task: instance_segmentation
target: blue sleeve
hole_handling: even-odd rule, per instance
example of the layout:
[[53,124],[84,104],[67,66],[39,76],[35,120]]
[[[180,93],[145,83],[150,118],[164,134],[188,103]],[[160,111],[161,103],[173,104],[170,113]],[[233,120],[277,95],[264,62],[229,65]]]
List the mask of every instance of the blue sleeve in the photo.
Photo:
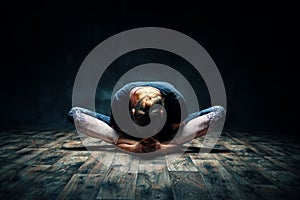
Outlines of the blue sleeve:
[[172,124],[177,124],[182,122],[187,116],[187,110],[185,102],[183,98],[180,94],[174,94],[174,92],[171,96],[166,98],[167,107],[168,121]]

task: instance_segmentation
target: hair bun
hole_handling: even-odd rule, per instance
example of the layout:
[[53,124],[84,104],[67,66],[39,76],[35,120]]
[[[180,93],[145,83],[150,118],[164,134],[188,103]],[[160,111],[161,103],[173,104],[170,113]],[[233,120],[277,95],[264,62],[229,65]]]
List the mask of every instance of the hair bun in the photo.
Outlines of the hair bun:
[[149,98],[149,96],[145,96],[140,100],[138,102],[134,108],[135,112],[134,112],[132,117],[135,123],[141,126],[145,126],[149,124],[151,120],[150,117],[151,116],[158,117],[162,117],[164,113],[164,110],[160,107],[164,106],[164,100],[161,96],[157,96],[152,98],[151,99],[152,102],[150,106],[144,104],[143,106],[143,101],[145,98]]

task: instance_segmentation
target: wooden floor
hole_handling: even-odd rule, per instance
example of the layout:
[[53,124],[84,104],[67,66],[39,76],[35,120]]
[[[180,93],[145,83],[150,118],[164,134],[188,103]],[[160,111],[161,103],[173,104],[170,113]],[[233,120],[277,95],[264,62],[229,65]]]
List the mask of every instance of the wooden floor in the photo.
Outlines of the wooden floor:
[[65,141],[80,140],[76,131],[65,131],[45,130],[43,131],[18,131],[2,131],[0,135],[0,158],[1,162],[0,175],[0,199],[127,199],[271,199],[299,199],[300,183],[299,177],[300,173],[300,145],[298,140],[284,136],[264,134],[224,132],[212,152],[205,156],[197,154],[198,148],[201,144],[201,140],[194,140],[191,145],[195,148],[189,148],[185,154],[177,154],[176,163],[172,159],[172,155],[165,156],[155,160],[138,159],[124,153],[114,151],[112,146],[100,141],[90,152],[85,149],[64,150],[60,147]]

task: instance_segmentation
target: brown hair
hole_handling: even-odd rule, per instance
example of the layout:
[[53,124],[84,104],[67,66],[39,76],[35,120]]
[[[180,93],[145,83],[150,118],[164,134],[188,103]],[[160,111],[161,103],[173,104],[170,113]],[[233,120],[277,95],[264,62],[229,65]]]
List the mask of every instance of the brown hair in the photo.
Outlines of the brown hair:
[[[145,126],[149,124],[151,120],[150,117],[150,115],[158,117],[161,117],[163,112],[163,111],[160,106],[156,106],[154,105],[159,105],[164,106],[164,98],[163,98],[160,96],[155,97],[151,98],[151,105],[149,106],[145,104],[143,104],[143,101],[147,98],[149,98],[150,97],[146,95],[146,96],[139,100],[135,106],[134,108],[135,110],[132,116],[134,122],[139,125],[141,126]],[[151,107],[153,107],[153,109],[150,110]]]

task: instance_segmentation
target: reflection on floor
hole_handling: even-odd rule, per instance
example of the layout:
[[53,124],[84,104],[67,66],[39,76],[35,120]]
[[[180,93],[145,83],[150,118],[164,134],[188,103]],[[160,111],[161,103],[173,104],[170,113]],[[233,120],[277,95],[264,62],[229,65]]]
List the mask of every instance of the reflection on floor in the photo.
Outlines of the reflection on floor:
[[38,130],[29,131],[12,130],[0,132],[0,158],[1,162],[0,175],[0,197],[11,199],[290,199],[299,199],[300,183],[299,177],[300,173],[300,144],[297,140],[284,136],[236,132],[223,132],[215,148],[208,154],[198,154],[203,139],[193,140],[184,153],[180,153],[161,156],[151,160],[138,158],[116,150],[113,146],[101,141],[87,138],[83,139],[91,146],[86,148],[62,149],[62,144],[69,141],[80,139],[76,131]]

